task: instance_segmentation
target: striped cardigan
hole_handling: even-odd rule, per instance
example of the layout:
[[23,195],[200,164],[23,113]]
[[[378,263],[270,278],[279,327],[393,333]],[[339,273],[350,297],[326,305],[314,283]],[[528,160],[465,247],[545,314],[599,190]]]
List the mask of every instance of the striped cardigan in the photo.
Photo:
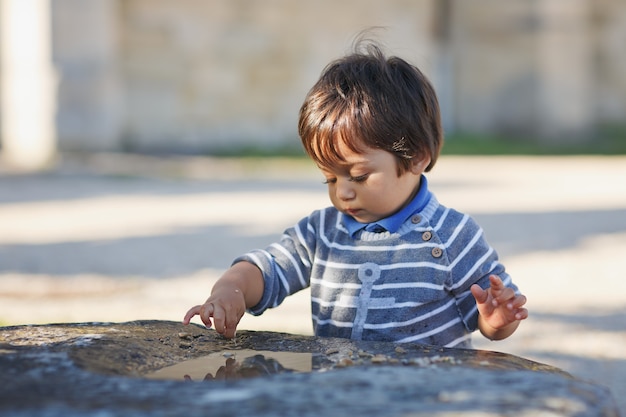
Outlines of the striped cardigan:
[[318,210],[285,231],[280,240],[263,250],[254,250],[236,259],[234,263],[245,260],[254,264],[262,271],[265,285],[261,302],[247,311],[258,316],[268,308],[276,307],[289,295],[310,286],[313,326],[316,335],[364,340],[391,341],[401,343],[411,342],[448,347],[471,347],[470,335],[477,327],[478,314],[475,300],[469,289],[475,282],[483,288],[489,287],[489,274],[498,274],[507,286],[517,289],[500,263],[496,252],[485,240],[482,230],[471,217],[440,205],[433,194],[423,210],[408,219],[396,233],[385,232],[381,233],[362,231],[353,238],[342,223],[343,215],[333,207]]

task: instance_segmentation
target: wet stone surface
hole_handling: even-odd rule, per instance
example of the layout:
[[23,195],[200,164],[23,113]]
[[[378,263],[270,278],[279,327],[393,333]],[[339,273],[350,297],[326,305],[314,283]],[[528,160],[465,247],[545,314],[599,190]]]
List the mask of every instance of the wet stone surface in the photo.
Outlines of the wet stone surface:
[[[342,339],[322,338],[267,332],[240,331],[236,340],[227,340],[199,326],[165,321],[143,321],[123,323],[94,323],[0,327],[0,416],[79,416],[92,415],[121,416],[161,416],[209,414],[213,416],[253,415],[258,416],[343,416],[356,413],[364,416],[619,416],[613,398],[605,387],[577,379],[557,368],[502,353],[373,342],[358,342]],[[166,369],[174,370],[172,374],[162,375]]]

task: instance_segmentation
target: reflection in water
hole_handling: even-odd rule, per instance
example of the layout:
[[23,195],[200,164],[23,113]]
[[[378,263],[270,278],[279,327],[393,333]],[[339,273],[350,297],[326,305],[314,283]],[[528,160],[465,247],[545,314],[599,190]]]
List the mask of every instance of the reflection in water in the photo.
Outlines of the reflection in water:
[[219,352],[164,368],[145,376],[152,379],[186,380],[190,381],[229,380],[262,376],[274,374],[293,372],[312,372],[312,353],[279,352],[248,350],[236,350]]

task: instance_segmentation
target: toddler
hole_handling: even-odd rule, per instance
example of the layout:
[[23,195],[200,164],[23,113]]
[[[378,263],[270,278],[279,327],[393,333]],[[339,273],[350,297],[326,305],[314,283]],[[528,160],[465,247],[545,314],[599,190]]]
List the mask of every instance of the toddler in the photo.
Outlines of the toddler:
[[287,296],[310,286],[313,327],[316,335],[404,343],[410,342],[449,347],[471,347],[470,334],[478,328],[485,337],[494,340],[509,337],[527,315],[525,295],[520,294],[479,227],[471,217],[440,204],[429,188],[425,173],[431,170],[437,160],[443,140],[438,101],[430,82],[417,68],[397,57],[386,57],[377,44],[360,42],[353,53],[329,64],[308,94],[300,110],[299,132],[304,148],[325,177],[332,206],[315,211],[284,232],[280,240],[263,250],[254,250],[235,259],[232,265],[215,284],[206,303],[191,308],[183,319],[185,325],[197,314],[204,324],[228,338],[234,337],[239,320],[246,311],[258,316],[269,308],[277,307]]

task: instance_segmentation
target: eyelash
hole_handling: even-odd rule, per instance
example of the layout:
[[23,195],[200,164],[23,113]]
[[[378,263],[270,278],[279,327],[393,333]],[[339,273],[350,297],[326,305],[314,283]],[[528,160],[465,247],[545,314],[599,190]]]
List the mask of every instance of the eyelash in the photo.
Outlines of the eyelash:
[[363,175],[355,177],[350,177],[349,180],[350,181],[358,183],[364,182],[367,179],[368,175],[366,174],[367,175]]
[[[367,179],[368,175],[368,174],[364,175],[363,175],[355,177],[350,176],[348,180],[352,182],[358,183],[362,183],[363,182]],[[332,184],[336,183],[337,179],[335,178],[330,178],[332,179],[327,179],[322,183],[327,184]]]

